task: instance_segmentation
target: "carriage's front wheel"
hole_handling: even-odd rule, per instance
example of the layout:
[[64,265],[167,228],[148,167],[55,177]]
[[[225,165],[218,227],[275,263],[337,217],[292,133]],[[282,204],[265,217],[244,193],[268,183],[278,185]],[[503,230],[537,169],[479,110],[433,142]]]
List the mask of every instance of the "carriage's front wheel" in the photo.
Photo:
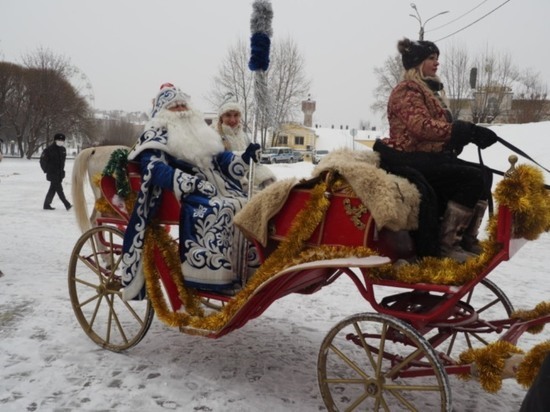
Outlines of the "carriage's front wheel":
[[451,394],[447,375],[435,351],[423,337],[407,323],[391,316],[373,313],[365,313],[351,316],[337,324],[324,339],[318,356],[318,380],[322,396],[329,411],[352,410],[393,411],[409,410],[414,411],[451,411]]
[[154,314],[152,307],[149,300],[135,301],[123,301],[122,296],[121,274],[122,246],[123,234],[119,229],[109,226],[98,226],[87,231],[79,238],[72,252],[68,270],[68,281],[69,293],[74,312],[79,323],[89,338],[101,347],[117,352],[127,349],[137,344],[145,335],[151,324]]

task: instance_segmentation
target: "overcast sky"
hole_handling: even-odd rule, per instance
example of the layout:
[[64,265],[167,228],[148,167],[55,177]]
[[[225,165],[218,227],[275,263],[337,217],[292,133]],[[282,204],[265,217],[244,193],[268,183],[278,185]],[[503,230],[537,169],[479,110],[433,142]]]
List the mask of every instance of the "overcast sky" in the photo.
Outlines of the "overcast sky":
[[[72,63],[83,71],[92,84],[96,108],[148,112],[151,100],[161,84],[168,81],[177,85],[192,96],[197,106],[204,111],[213,110],[204,98],[213,86],[213,79],[229,48],[240,39],[248,41],[252,0],[33,0],[0,0],[0,59],[19,64],[22,55],[42,47],[69,58]],[[307,76],[312,80],[311,97],[318,105],[312,121],[325,127],[345,125],[356,128],[362,119],[375,125],[380,124],[379,116],[370,112],[376,82],[373,69],[382,65],[389,56],[395,53],[397,40],[404,36],[417,39],[420,23],[408,15],[414,12],[408,0],[272,0],[274,40],[292,37],[305,59]],[[416,0],[416,5],[423,21],[443,11],[450,11],[425,23],[426,39],[436,41],[459,31],[446,39],[436,42],[444,55],[445,48],[452,44],[470,48],[474,54],[487,47],[499,52],[509,53],[518,67],[540,72],[545,82],[550,84],[550,55],[548,51],[550,0]],[[471,23],[489,13],[489,15],[476,23]]]

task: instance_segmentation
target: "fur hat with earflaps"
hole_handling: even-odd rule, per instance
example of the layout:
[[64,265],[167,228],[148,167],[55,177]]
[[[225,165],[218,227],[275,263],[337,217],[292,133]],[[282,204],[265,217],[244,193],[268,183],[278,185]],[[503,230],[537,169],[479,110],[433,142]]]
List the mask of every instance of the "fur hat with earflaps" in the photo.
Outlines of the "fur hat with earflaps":
[[405,37],[404,39],[399,41],[397,45],[398,50],[402,57],[402,63],[405,70],[408,70],[419,65],[432,54],[440,54],[438,47],[433,42],[424,40],[412,41]]
[[65,135],[62,133],[58,133],[54,135],[54,141],[65,141],[66,139]]

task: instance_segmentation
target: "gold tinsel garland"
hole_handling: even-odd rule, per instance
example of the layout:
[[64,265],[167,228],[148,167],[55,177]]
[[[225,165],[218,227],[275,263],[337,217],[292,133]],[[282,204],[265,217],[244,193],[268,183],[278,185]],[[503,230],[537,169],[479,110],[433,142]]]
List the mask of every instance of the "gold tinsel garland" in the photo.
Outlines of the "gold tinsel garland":
[[526,165],[519,165],[510,176],[502,180],[497,186],[494,192],[494,197],[498,204],[507,206],[512,211],[514,218],[514,237],[523,238],[530,240],[537,239],[541,233],[545,232],[550,230],[550,192],[544,188],[544,180],[542,172],[538,169],[532,166]]
[[[120,214],[112,208],[113,207],[108,200],[103,197],[96,199],[94,207],[100,213],[105,216],[117,216]],[[133,209],[135,202],[137,198],[137,193],[132,191],[124,198],[124,202],[126,210],[130,215]],[[93,184],[98,187],[100,187],[100,182],[102,178],[102,174],[98,173],[93,178]]]
[[488,239],[480,242],[483,249],[483,253],[476,257],[461,263],[449,258],[425,257],[414,263],[400,266],[387,265],[378,268],[374,268],[370,270],[371,275],[387,279],[393,279],[402,282],[411,284],[420,283],[428,283],[444,285],[462,285],[474,279],[485,268],[487,264],[502,247],[496,240],[498,217],[494,216],[490,218],[488,225],[488,231],[489,235]]
[[[524,321],[536,319],[543,316],[550,315],[550,302],[540,302],[535,308],[531,310],[517,310],[512,313],[511,318],[520,319]],[[544,326],[543,324],[534,326],[526,330],[530,333],[535,334],[539,333],[543,330]]]
[[[550,198],[548,192],[545,188],[542,173],[536,168],[526,165],[519,165],[511,176],[500,181],[495,190],[494,197],[498,204],[506,205],[514,215],[514,236],[529,239],[536,239],[542,232],[550,230]],[[373,276],[381,278],[393,279],[406,283],[430,283],[448,285],[462,285],[475,278],[485,266],[500,249],[501,245],[496,242],[497,224],[498,216],[494,215],[489,221],[488,228],[489,238],[481,243],[484,252],[476,258],[460,263],[448,258],[443,259],[428,257],[422,259],[416,263],[397,267],[389,265],[371,270]],[[299,229],[296,234],[290,235],[287,240],[289,244],[300,243],[300,239],[294,236],[301,234]],[[110,208],[107,202],[104,206],[97,201],[95,207],[102,210]],[[132,210],[132,200],[127,199],[127,210]]]
[[[207,331],[220,331],[243,306],[254,292],[265,282],[286,268],[297,264],[325,259],[354,256],[370,256],[376,254],[367,247],[353,247],[325,246],[312,249],[304,249],[305,242],[311,235],[322,220],[330,203],[326,195],[326,185],[323,181],[312,190],[311,197],[305,208],[297,214],[290,228],[287,238],[280,243],[276,251],[269,256],[242,290],[218,312],[211,313],[207,315],[198,310],[200,301],[197,295],[188,292],[184,286],[176,243],[172,241],[166,231],[158,226],[152,226],[148,230],[145,241],[144,260],[144,270],[148,295],[159,318],[168,325]],[[180,298],[184,305],[186,312],[174,312],[170,310],[163,295],[159,279],[160,275],[154,263],[153,252],[155,245],[160,249],[170,269],[170,274],[177,287]]]
[[[494,192],[494,197],[497,203],[508,207],[514,218],[513,236],[530,240],[534,240],[542,233],[550,230],[550,200],[549,193],[544,187],[544,181],[542,172],[534,167],[526,165],[521,165],[508,177],[499,182]],[[491,393],[500,390],[502,378],[501,374],[505,360],[512,353],[522,353],[519,349],[507,342],[499,341],[480,349],[471,349],[460,355],[461,364],[468,364],[475,363],[478,369],[480,382],[483,388]],[[531,350],[519,366],[516,378],[520,384],[527,386],[531,385],[546,353],[550,352],[550,343],[544,343]],[[489,240],[481,243],[485,252],[476,259],[467,262],[463,265],[473,264],[473,276],[477,273],[477,261],[482,260],[484,253],[491,256],[498,251],[498,246],[495,241],[496,237],[497,218],[493,216],[489,223]],[[530,311],[516,311],[510,317],[525,320],[535,319],[550,313],[550,302],[542,302]],[[543,325],[530,328],[528,332],[535,333],[542,331]]]
[[[311,198],[305,208],[297,215],[285,240],[281,242],[278,248],[262,265],[247,284],[221,311],[207,315],[202,311],[198,297],[184,286],[176,244],[162,227],[154,224],[148,229],[144,253],[144,267],[148,295],[160,319],[171,326],[188,327],[209,331],[219,331],[248,300],[254,291],[270,278],[291,265],[324,259],[354,256],[369,256],[376,253],[366,247],[333,247],[325,246],[304,250],[304,243],[311,235],[323,217],[329,205],[329,201],[325,195],[327,184],[321,183],[313,189]],[[508,207],[514,216],[514,236],[534,240],[542,233],[550,230],[550,200],[548,192],[544,189],[542,173],[535,167],[520,165],[512,175],[499,182],[494,193],[497,203]],[[493,215],[488,224],[489,240],[482,241],[483,253],[478,257],[461,264],[449,259],[425,258],[414,264],[397,267],[389,265],[370,270],[372,276],[388,278],[411,284],[421,282],[451,285],[461,285],[475,278],[501,247],[496,238],[498,217]],[[460,364],[476,364],[482,386],[489,392],[494,392],[501,388],[501,374],[505,360],[511,353],[522,353],[519,349],[507,342],[498,341],[480,349],[471,349],[460,355]],[[153,259],[153,248],[155,244],[161,251],[170,270],[170,275],[176,286],[186,312],[174,312],[169,309],[164,297],[160,283],[160,276]],[[525,386],[530,385],[546,353],[550,352],[550,341],[534,348],[519,366],[517,377],[519,383]],[[526,320],[536,318],[550,312],[550,303],[544,301],[532,311],[517,311],[511,316]],[[97,201],[96,208],[101,211],[112,210],[106,201],[105,205]],[[127,210],[132,210],[135,194],[133,199],[126,199]],[[536,328],[531,328],[530,332],[534,332]]]
[[518,367],[516,377],[517,382],[525,388],[527,388],[531,386],[545,358],[550,352],[550,340],[537,345],[529,351]]
[[[503,341],[498,341],[483,348],[477,349],[470,349],[463,353],[459,356],[460,364],[475,364],[479,372],[479,379],[483,388],[489,392],[496,392],[501,388],[502,376],[501,374],[504,367],[505,359],[509,357],[512,353],[524,353],[510,343]],[[538,345],[531,349],[519,365],[516,375],[516,379],[523,387],[528,387],[532,384],[545,357],[550,351],[550,341]],[[550,302],[540,302],[533,310],[519,310],[512,313],[510,318],[526,321],[549,315],[550,313]],[[534,333],[538,333],[542,331],[544,324],[529,328],[527,332]],[[469,375],[461,375],[461,377],[467,379]]]
[[[500,181],[494,193],[494,198],[498,204],[507,206],[513,214],[514,220],[514,237],[523,238],[530,240],[536,239],[541,233],[550,230],[550,193],[545,189],[543,176],[540,170],[528,165],[519,165],[511,176]],[[413,264],[405,265],[397,267],[389,266],[373,269],[373,273],[380,277],[392,279],[407,283],[430,283],[448,285],[462,285],[473,279],[485,268],[487,264],[502,246],[496,242],[498,216],[494,215],[489,221],[488,228],[489,238],[481,243],[484,252],[476,258],[460,263],[448,258],[443,259],[427,257]]]
[[[500,390],[502,385],[502,375],[505,365],[506,359],[510,358],[513,354],[523,354],[524,352],[511,343],[504,341],[498,341],[481,348],[472,348],[462,353],[459,358],[459,364],[468,365],[475,365],[478,372],[478,378],[483,389],[490,393],[494,393]],[[518,365],[515,375],[516,381],[525,388],[530,387],[537,375],[541,365],[547,355],[550,354],[550,340],[537,345],[526,354]],[[460,378],[467,380],[471,378],[471,375],[459,375]]]
[[[480,383],[484,390],[491,393],[497,392],[501,388],[502,382],[502,374],[505,364],[505,359],[510,357],[513,354],[521,354],[523,352],[511,343],[504,341],[498,341],[481,348],[472,348],[459,355],[460,364],[475,364],[477,368]],[[459,375],[464,379],[469,379],[471,375]]]

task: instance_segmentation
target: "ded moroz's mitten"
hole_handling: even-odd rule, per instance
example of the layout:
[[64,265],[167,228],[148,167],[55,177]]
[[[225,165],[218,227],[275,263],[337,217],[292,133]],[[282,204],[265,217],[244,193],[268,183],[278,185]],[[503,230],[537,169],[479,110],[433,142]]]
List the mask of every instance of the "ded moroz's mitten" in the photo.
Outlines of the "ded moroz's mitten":
[[251,159],[256,163],[258,162],[260,157],[261,147],[259,144],[255,143],[250,143],[243,154],[242,155],[242,159],[245,163],[249,163]]

